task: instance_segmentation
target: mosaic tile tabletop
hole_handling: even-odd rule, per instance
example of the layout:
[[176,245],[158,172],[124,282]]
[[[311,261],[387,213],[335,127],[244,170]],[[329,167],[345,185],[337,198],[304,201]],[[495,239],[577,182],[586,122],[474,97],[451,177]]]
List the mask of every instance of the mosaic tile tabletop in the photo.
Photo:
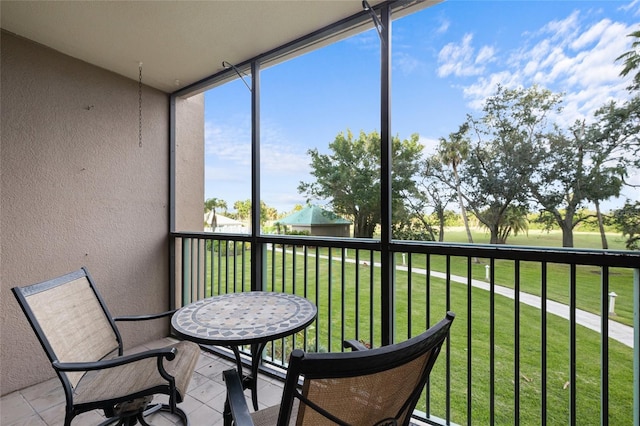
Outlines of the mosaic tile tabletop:
[[303,297],[282,293],[260,292],[247,292],[221,295],[195,302],[180,309],[172,318],[172,326],[178,335],[195,342],[217,345],[234,345],[263,342],[292,334],[308,326],[315,318],[317,311],[315,305]]

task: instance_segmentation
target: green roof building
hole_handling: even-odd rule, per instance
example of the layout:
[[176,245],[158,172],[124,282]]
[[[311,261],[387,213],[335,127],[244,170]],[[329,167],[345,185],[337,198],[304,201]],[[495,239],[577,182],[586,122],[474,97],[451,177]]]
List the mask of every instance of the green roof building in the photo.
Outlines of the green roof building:
[[280,225],[290,226],[292,231],[298,231],[307,232],[311,235],[318,236],[350,237],[350,229],[351,221],[343,218],[332,212],[325,210],[320,207],[311,205],[307,205],[305,208],[275,222]]

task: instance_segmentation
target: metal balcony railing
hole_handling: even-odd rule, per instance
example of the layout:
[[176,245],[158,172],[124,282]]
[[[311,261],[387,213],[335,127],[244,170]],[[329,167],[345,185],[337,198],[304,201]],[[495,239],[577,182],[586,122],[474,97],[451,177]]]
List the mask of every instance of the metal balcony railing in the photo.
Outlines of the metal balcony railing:
[[[381,242],[370,240],[268,236],[253,237],[240,235],[199,233],[174,233],[175,273],[174,299],[177,306],[218,294],[256,290],[289,292],[304,296],[318,305],[317,321],[301,333],[269,344],[264,355],[264,365],[286,368],[288,354],[295,347],[310,351],[342,351],[342,340],[355,338],[373,346],[385,345],[383,328],[391,328],[391,341],[401,341],[418,334],[442,318],[447,310],[453,310],[457,316],[443,355],[436,364],[415,416],[428,424],[601,424],[638,424],[639,366],[640,253],[635,252],[408,242],[395,241],[388,246],[393,278],[388,291],[381,273]],[[252,275],[260,275],[262,279],[252,280]]]

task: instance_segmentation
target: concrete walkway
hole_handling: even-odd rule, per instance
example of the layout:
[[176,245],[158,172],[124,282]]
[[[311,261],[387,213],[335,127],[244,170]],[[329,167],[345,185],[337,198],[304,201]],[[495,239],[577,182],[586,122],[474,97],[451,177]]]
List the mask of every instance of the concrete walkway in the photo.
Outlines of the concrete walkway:
[[[609,319],[608,324],[609,337],[631,348],[634,346],[634,332],[633,327],[625,325]],[[583,310],[576,309],[576,323],[594,331],[600,333],[601,329],[601,317]],[[570,316],[570,310],[569,306],[547,299],[546,306],[547,312],[568,320]],[[520,302],[541,310],[542,304],[541,297],[523,292],[519,292]],[[515,290],[499,285],[494,285],[494,293],[511,299],[515,299]],[[482,281],[473,279],[471,282],[472,286],[478,288],[489,291],[490,287],[489,283]],[[451,275],[451,281],[466,285],[467,283],[467,278],[459,276]],[[430,275],[437,278],[446,279],[446,275],[444,273],[432,271]],[[413,272],[425,275],[426,271],[422,269],[411,268]],[[407,268],[403,266],[398,266],[397,269],[407,271]]]
[[[609,319],[608,324],[609,337],[631,348],[634,348],[634,332],[633,327],[625,325]],[[580,309],[576,309],[576,323],[598,333],[601,331],[601,317],[591,313]],[[569,320],[570,314],[570,310],[569,306],[551,300],[547,300],[546,305],[547,312],[565,319]],[[520,291],[520,302],[538,309],[542,307],[541,297]],[[494,293],[511,299],[515,299],[515,290],[499,285],[494,285]],[[490,287],[489,283],[483,281],[472,279],[471,284],[474,287],[489,291]],[[461,276],[451,275],[450,280],[467,286],[467,278]],[[430,275],[435,278],[446,279],[446,274],[439,272],[431,271]],[[427,270],[418,268],[412,268],[412,272],[419,274],[426,275]],[[396,270],[406,271],[409,269],[405,266],[397,266]],[[355,263],[354,259],[345,258],[345,261],[349,263]],[[360,261],[360,264],[369,265],[368,261]],[[375,262],[374,267],[381,267],[379,262]],[[310,258],[316,255],[309,253]],[[321,255],[322,258],[328,258],[327,256]]]

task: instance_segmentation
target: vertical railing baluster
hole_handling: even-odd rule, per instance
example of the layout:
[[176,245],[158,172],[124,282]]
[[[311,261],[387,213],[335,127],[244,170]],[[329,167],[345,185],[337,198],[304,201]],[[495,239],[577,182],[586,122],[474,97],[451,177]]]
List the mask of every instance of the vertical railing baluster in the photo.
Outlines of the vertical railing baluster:
[[[303,282],[303,294],[306,299],[308,296],[308,245],[305,244],[303,250],[303,276],[302,280]],[[304,329],[304,341],[303,348],[306,352],[310,350],[308,343],[308,327]]]
[[407,258],[407,280],[408,296],[407,303],[408,310],[407,329],[407,339],[412,338],[412,314],[411,316],[412,310],[412,258],[411,253],[408,253]]
[[[425,319],[425,330],[431,327],[430,321],[431,301],[430,295],[431,287],[431,273],[430,269],[431,265],[431,255],[426,253],[425,258],[425,304],[426,308]],[[425,394],[425,400],[426,414],[429,415],[431,410],[430,411],[431,393],[431,385],[429,380],[427,383]]]
[[[634,426],[640,425],[640,344],[635,344],[633,350],[633,416]],[[633,316],[634,342],[640,342],[640,268],[636,268],[633,271]]]
[[520,424],[519,418],[520,406],[520,261],[516,259],[514,266],[514,278],[515,282],[514,289],[514,423],[516,426]]
[[238,271],[237,266],[237,241],[233,241],[233,249],[232,253],[233,257],[233,291],[231,292],[236,292],[238,291],[237,272]]
[[489,331],[490,335],[489,350],[489,395],[490,399],[489,414],[489,423],[493,425],[495,422],[495,258],[490,258],[490,279],[489,302]]
[[242,292],[246,291],[246,243],[244,240],[241,245],[241,251],[242,249],[241,258],[241,290]]
[[[317,245],[315,248],[315,303],[318,310],[318,314],[320,317],[320,311],[321,307],[320,303],[320,261],[319,248]],[[320,351],[319,333],[320,325],[320,318],[316,319],[315,336],[316,348],[316,352]]]
[[282,263],[281,284],[281,292],[286,292],[286,266],[287,262],[286,261],[287,249],[285,244],[282,244],[282,258],[281,265]]
[[373,250],[369,250],[370,256],[369,268],[370,282],[370,343],[373,347],[374,343],[374,307],[375,309],[374,301],[375,297],[374,272],[373,268],[374,262],[374,254]]
[[292,275],[291,279],[292,285],[291,293],[296,295],[296,280],[297,270],[296,272],[297,265],[297,261],[296,263],[297,257],[297,246],[294,244],[292,247],[292,258],[291,262],[292,266]]
[[229,293],[229,281],[230,275],[229,254],[229,250],[230,240],[225,240],[225,293]]
[[191,256],[189,264],[189,267],[191,271],[190,289],[191,301],[198,301],[197,287],[197,283],[198,277],[197,271],[198,253],[197,249],[198,245],[197,242],[197,238],[193,238],[190,240],[191,246]]
[[190,290],[188,285],[190,278],[189,258],[190,238],[183,238],[182,241],[182,302],[182,306],[185,306],[191,302],[190,297]]
[[[450,339],[446,340],[445,375],[446,388],[445,395],[445,410],[447,423],[451,417],[451,379],[450,375],[451,371],[451,352]],[[446,255],[446,281],[445,285],[446,293],[445,300],[446,298],[446,311],[450,311],[451,299],[450,291],[451,281],[451,259],[450,255]]]
[[547,262],[544,260],[541,264],[541,411],[540,416],[542,426],[545,426],[547,422],[547,343],[547,274],[548,276]]
[[218,246],[217,255],[217,293],[218,295],[222,294],[222,287],[221,289],[222,281],[222,267],[223,263],[222,254],[223,247],[222,246],[222,240],[217,240],[217,248]]
[[600,422],[601,426],[608,425],[609,410],[608,403],[609,375],[609,349],[608,340],[609,336],[608,315],[609,308],[608,305],[609,283],[609,268],[605,266],[601,270],[601,358],[600,362],[601,368],[601,411]]
[[576,264],[572,263],[570,266],[570,283],[569,312],[570,321],[569,326],[570,327],[569,338],[570,347],[569,351],[570,363],[569,386],[570,390],[569,395],[570,406],[569,419],[569,424],[573,426],[576,425],[576,400],[577,396],[576,391],[576,300],[577,295],[576,282]]
[[356,249],[355,252],[355,298],[356,302],[355,307],[355,334],[354,339],[360,339],[360,260],[360,249]]
[[341,322],[340,320],[341,326],[341,341],[345,341],[345,323],[346,323],[345,319],[346,305],[345,294],[346,287],[345,289],[346,255],[345,249],[343,246],[341,249],[341,296],[340,294],[341,300]]
[[272,291],[275,291],[276,279],[276,255],[277,251],[275,243],[271,243],[271,249],[272,255],[271,264],[272,268],[271,281],[271,287]]
[[467,402],[467,425],[472,425],[472,371],[473,349],[472,340],[472,295],[473,279],[472,258],[467,256],[467,313],[466,311],[467,319],[467,396],[466,394]]
[[327,279],[328,289],[328,302],[327,327],[328,331],[327,334],[328,343],[327,352],[331,352],[332,348],[331,346],[332,340],[332,295],[332,283],[333,279],[332,274],[332,250],[330,246],[327,249],[328,267],[327,265],[328,275]]

